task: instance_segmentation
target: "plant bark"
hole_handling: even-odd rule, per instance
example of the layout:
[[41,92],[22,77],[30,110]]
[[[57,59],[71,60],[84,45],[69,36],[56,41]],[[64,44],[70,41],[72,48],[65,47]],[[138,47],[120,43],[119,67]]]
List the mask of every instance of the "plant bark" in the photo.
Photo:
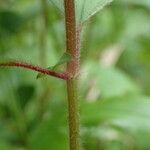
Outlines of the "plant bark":
[[70,53],[72,58],[70,62],[67,65],[67,71],[68,73],[71,77],[67,82],[68,103],[69,119],[69,136],[70,146],[70,150],[79,150],[80,146],[79,131],[79,115],[78,96],[78,90],[77,92],[78,87],[78,83],[79,67],[79,59],[80,55],[79,48],[79,34],[78,30],[76,26],[75,7],[75,5],[74,0],[64,0],[65,15],[66,31],[66,48],[67,53]]

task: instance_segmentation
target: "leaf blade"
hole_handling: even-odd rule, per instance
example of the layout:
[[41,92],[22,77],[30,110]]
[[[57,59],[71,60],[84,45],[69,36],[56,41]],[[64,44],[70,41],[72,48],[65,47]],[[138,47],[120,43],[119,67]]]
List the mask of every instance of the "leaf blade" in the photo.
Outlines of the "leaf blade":
[[79,1],[81,0],[76,0],[76,10],[77,10],[76,14],[77,18],[77,22],[78,24],[83,23],[89,19],[99,11],[105,7],[107,5],[113,1],[114,0],[95,0],[93,1],[89,0],[85,0]]
[[[107,5],[113,1],[114,0],[93,0],[95,1],[87,0],[75,0],[76,15],[76,19],[77,25],[81,24],[88,20],[89,19],[95,14]],[[64,8],[63,4],[64,6],[63,0],[50,0],[51,2],[52,3],[64,13]]]

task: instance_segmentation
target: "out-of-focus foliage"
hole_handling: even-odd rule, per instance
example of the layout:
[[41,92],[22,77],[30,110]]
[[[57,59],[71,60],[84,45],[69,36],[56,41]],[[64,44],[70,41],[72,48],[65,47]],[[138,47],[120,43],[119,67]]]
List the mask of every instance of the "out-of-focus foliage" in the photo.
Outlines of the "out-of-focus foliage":
[[[83,149],[88,150],[150,150],[150,145],[149,141],[150,137],[150,39],[150,4],[149,0],[116,0],[108,6],[95,16],[94,15],[85,26],[82,35],[81,60],[81,74],[79,92],[80,90],[81,133]],[[67,107],[65,83],[54,78],[48,77],[36,80],[37,74],[29,71],[25,71],[21,69],[14,69],[0,68],[0,150],[18,150],[22,149],[31,150],[68,150],[68,144]],[[65,48],[65,32],[63,15],[49,2],[42,0],[0,0],[0,60],[11,59],[26,61],[46,67],[55,65],[64,52]]]
[[[88,0],[75,0],[76,16],[76,20],[77,24],[82,24],[89,19],[90,19],[90,17],[97,13],[100,10],[105,6],[114,0],[96,0],[92,1]],[[63,8],[64,1],[62,0],[50,0],[52,4],[53,3],[57,8],[59,8],[62,13],[64,13],[64,6]]]

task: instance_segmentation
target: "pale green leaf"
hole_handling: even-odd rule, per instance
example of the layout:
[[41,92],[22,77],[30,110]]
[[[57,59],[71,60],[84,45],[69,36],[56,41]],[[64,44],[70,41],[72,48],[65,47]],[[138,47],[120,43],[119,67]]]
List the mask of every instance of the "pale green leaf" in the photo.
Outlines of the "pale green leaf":
[[59,9],[63,12],[64,12],[64,0],[51,0],[49,1],[53,4]]
[[[86,21],[92,16],[100,10],[105,6],[114,0],[91,0],[93,1],[89,0],[75,0],[76,12],[76,20],[77,24],[81,24]],[[59,8],[63,13],[64,11],[63,0],[50,0],[53,4]]]
[[[47,68],[47,69],[51,70],[55,70],[61,65],[70,61],[71,57],[72,56],[68,53],[64,53],[59,60],[55,65]],[[46,75],[43,75],[45,74],[39,73],[38,72],[37,79],[42,77]]]
[[100,10],[109,3],[113,1],[111,0],[91,0],[93,1],[89,0],[76,0],[76,11],[77,23],[82,23],[89,19],[92,16]]
[[53,66],[53,69],[55,69],[59,66],[70,61],[71,59],[71,55],[68,53],[64,53],[59,60],[55,66]]

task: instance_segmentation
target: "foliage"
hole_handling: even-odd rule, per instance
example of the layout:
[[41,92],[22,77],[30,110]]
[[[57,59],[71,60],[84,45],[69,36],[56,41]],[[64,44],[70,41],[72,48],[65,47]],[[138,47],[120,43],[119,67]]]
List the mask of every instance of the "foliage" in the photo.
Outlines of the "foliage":
[[[76,14],[77,20],[76,18],[77,24],[81,24],[85,22],[87,20],[93,15],[103,8],[106,5],[111,2],[113,1],[111,0],[96,0],[92,1],[88,0],[75,0],[76,10]],[[50,0],[53,4],[57,6],[62,12],[64,11],[63,4],[63,0]]]
[[[150,137],[150,77],[150,43],[149,45],[150,37],[150,19],[150,3],[146,0],[116,0],[107,7],[91,18],[84,28],[82,39],[83,45],[81,49],[81,70],[80,89],[81,132],[83,149],[88,150],[97,150],[101,149],[108,150],[146,150],[150,149],[149,139]],[[56,79],[46,77],[36,81],[36,73],[32,73],[24,70],[2,68],[0,71],[0,149],[5,150],[17,150],[24,148],[31,150],[47,150],[51,149],[60,150],[68,150],[68,144],[67,110],[66,109],[67,105],[65,93],[66,89],[63,81],[60,82]],[[44,47],[46,55],[41,55],[41,36],[43,32],[43,17],[41,7],[41,3],[35,0],[26,0],[14,1],[6,0],[0,2],[0,59],[2,60],[10,58],[23,60],[27,60],[33,63],[40,64],[45,67],[54,66],[57,62],[65,49],[64,40],[64,34],[63,15],[49,2],[47,6],[48,12],[48,23]],[[83,9],[83,4],[89,1],[76,1],[77,15],[78,16],[77,23],[83,23],[98,10],[109,1],[97,0],[86,4]],[[56,6],[60,6],[60,1],[55,1]],[[47,61],[43,65],[41,58]],[[101,3],[96,9],[94,5]],[[63,65],[68,60],[63,60]],[[61,70],[62,64],[59,68]]]

